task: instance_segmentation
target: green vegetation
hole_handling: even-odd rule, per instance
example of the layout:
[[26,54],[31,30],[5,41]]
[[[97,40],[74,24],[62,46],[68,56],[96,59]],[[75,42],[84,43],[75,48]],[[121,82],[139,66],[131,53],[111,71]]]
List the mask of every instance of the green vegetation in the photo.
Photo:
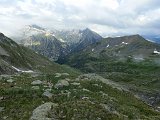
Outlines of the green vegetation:
[[[97,80],[77,80],[75,75],[71,75],[67,77],[62,76],[57,78],[54,74],[52,76],[51,74],[43,75],[33,76],[29,74],[22,74],[9,77],[11,76],[6,77],[4,76],[0,81],[0,97],[4,97],[1,100],[1,107],[4,107],[4,111],[1,112],[0,117],[3,120],[5,116],[8,119],[17,120],[21,119],[26,120],[30,118],[34,109],[40,105],[46,102],[51,102],[56,103],[59,105],[48,113],[50,117],[57,115],[56,116],[57,119],[72,120],[70,119],[83,120],[87,119],[90,120],[95,120],[99,119],[104,120],[113,120],[136,119],[142,119],[155,120],[159,118],[160,114],[154,111],[153,109],[143,102],[135,98],[133,94],[123,91],[119,91],[119,90],[101,82]],[[40,89],[36,90],[32,89],[31,82],[35,80],[40,80],[44,83],[47,82],[51,82],[53,85],[51,92],[53,94],[52,98],[48,98],[42,95],[45,89],[46,89],[44,84],[39,85]],[[70,79],[69,81],[70,85],[59,89],[55,89],[54,86],[58,81],[66,78]],[[11,78],[15,81],[12,83],[8,83],[7,80]],[[71,84],[76,82],[81,84],[77,85]]]

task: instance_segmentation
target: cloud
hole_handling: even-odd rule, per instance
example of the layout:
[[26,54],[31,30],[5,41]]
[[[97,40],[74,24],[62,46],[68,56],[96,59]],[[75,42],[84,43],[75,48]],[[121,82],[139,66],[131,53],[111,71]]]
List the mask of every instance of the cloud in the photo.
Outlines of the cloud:
[[88,27],[96,31],[104,36],[112,35],[131,34],[158,34],[158,29],[160,26],[160,0],[141,0],[137,1],[133,0],[78,0],[80,1],[74,0],[1,0],[0,3],[0,32],[3,32],[8,35],[15,34],[15,31],[17,31],[24,26],[30,24],[36,24],[40,25],[44,27],[59,29],[63,29],[82,28]]

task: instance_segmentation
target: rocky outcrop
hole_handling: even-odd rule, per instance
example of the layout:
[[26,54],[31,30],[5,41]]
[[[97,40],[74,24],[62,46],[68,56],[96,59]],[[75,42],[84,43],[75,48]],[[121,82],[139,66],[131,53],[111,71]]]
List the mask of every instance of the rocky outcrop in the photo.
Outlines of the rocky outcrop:
[[50,102],[46,102],[48,103],[45,103],[41,105],[35,109],[34,110],[30,119],[31,120],[55,120],[55,118],[50,118],[49,119],[48,114],[51,110],[52,109],[57,106],[57,104]]

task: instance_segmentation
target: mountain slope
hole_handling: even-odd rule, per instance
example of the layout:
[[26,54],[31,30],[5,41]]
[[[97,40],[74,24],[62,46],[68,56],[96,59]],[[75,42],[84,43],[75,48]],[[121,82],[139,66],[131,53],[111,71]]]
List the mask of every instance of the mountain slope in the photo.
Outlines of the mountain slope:
[[75,43],[75,47],[71,49],[74,49],[72,50],[73,52],[80,51],[84,49],[88,46],[101,40],[103,38],[101,36],[87,28],[85,30],[81,31],[82,36],[81,36],[80,40],[76,45]]
[[29,49],[19,45],[9,38],[5,36],[1,33],[0,34],[0,74],[13,74],[11,73],[26,71],[26,72],[37,71],[48,72],[65,71],[66,69],[66,68],[59,65],[50,61],[46,58],[44,56],[40,55]]
[[[24,71],[32,70],[37,72],[41,71],[41,74],[33,74],[28,73],[22,74],[4,75],[0,75],[0,115],[0,119],[18,120],[22,119],[25,120],[56,119],[60,120],[62,119],[69,120],[73,119],[78,120],[82,120],[87,118],[89,120],[95,120],[99,119],[103,120],[110,119],[121,120],[128,119],[126,120],[141,119],[156,120],[160,117],[160,113],[156,111],[150,106],[143,102],[137,97],[129,91],[128,87],[109,80],[102,77],[96,74],[85,74],[79,75],[80,73],[75,70],[70,68],[66,66],[61,66],[50,61],[38,54],[27,48],[20,46],[13,41],[2,34],[0,34],[0,61],[4,61],[0,65],[1,69],[0,70],[1,74],[7,74],[12,73],[4,68],[13,70],[13,73],[19,70]],[[3,67],[5,62],[8,66]]]
[[82,51],[75,54],[69,54],[63,62],[64,62],[73,67],[79,68],[81,71],[86,72],[97,73],[101,75],[106,78],[110,79],[117,82],[118,83],[123,84],[129,88],[133,93],[138,94],[138,96],[149,104],[153,106],[158,107],[160,102],[160,93],[159,95],[160,87],[159,89],[160,81],[160,73],[159,75],[160,67],[160,45],[155,43],[150,42],[146,40],[142,37],[138,35],[134,35],[132,36],[128,36],[113,38],[107,38],[97,43],[93,44],[87,48]]
[[[157,57],[157,61],[159,58],[157,54],[156,56],[156,52],[160,51],[160,45],[155,43],[150,42],[146,40],[142,37],[138,35],[134,35],[132,36],[128,36],[113,38],[107,38],[97,43],[93,44],[87,48],[80,52],[75,55],[76,54],[71,54],[67,56],[67,61],[70,61],[70,63],[76,65],[76,63],[74,62],[81,61],[80,59],[91,60],[91,62],[93,58],[93,62],[95,60],[101,60],[99,61],[106,60],[110,61],[113,59],[121,61],[125,61],[129,59],[131,59],[135,61],[142,61],[151,58],[153,58],[154,55],[155,61]],[[155,52],[155,56],[154,54]]]
[[33,35],[29,37],[24,41],[23,41],[24,43],[23,44],[27,47],[42,55],[43,55],[53,61],[57,60],[60,57],[58,56],[63,56],[68,53],[67,45],[63,43],[58,40],[53,36],[49,34],[48,35],[44,34],[36,34],[38,35]]

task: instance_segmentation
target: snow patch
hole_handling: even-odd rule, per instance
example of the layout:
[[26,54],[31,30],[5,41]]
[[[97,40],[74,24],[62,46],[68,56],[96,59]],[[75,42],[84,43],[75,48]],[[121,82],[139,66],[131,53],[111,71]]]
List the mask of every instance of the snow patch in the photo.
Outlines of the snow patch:
[[127,45],[129,43],[123,42],[121,43]]
[[13,66],[11,67],[14,69],[18,72],[28,73],[32,73],[34,71],[30,70],[27,71],[21,70]]
[[64,40],[60,38],[59,40],[64,43],[65,41]]
[[92,53],[94,50],[95,49],[92,49]]
[[160,52],[155,49],[153,53],[156,54],[160,54]]
[[106,47],[108,48],[110,46],[109,43]]

